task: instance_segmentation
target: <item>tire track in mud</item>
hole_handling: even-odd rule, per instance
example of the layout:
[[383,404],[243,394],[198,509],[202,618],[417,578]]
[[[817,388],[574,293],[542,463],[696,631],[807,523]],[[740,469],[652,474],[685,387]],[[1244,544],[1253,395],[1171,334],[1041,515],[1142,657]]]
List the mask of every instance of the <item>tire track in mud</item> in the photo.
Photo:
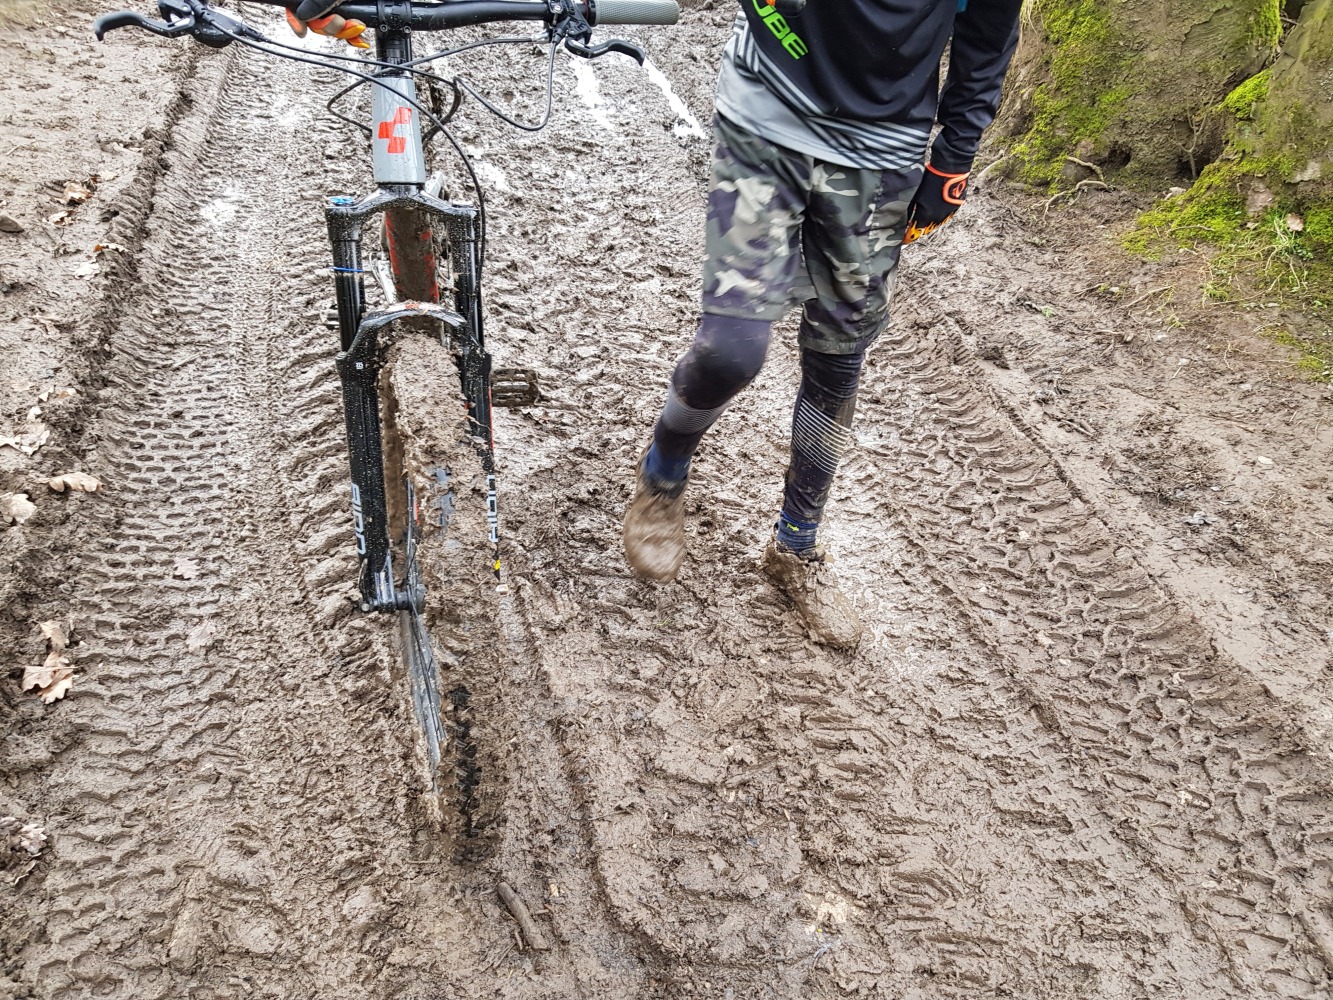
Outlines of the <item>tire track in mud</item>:
[[1326,908],[1331,858],[1321,831],[1333,807],[1328,762],[1312,754],[1298,730],[1264,689],[1217,650],[1199,624],[1122,548],[1053,458],[1037,446],[1007,409],[979,388],[985,383],[975,363],[964,359],[961,336],[936,296],[926,292],[922,309],[878,348],[860,435],[882,481],[895,487],[883,511],[903,523],[925,571],[970,614],[972,632],[1002,658],[999,671],[1042,707],[1044,721],[1070,742],[1122,841],[1174,885],[1195,932],[1224,948],[1237,995],[1266,991],[1289,996],[1325,996],[1333,951],[1333,927]]
[[[781,486],[795,353],[776,345],[761,385],[732,410],[702,452],[688,503],[694,555],[677,587],[649,588],[630,580],[619,555],[619,523],[630,471],[675,357],[688,340],[702,201],[696,158],[630,129],[637,150],[626,151],[588,119],[581,140],[556,139],[563,165],[597,164],[596,190],[570,189],[528,148],[500,161],[526,164],[532,183],[504,210],[522,218],[496,240],[505,287],[497,311],[516,320],[505,342],[555,383],[547,405],[501,425],[505,515],[518,543],[519,608],[561,715],[560,731],[585,800],[599,880],[616,919],[637,935],[668,995],[861,995],[1121,997],[1165,993],[1246,997],[1265,987],[1298,997],[1326,991],[1319,913],[1305,905],[1320,876],[1322,811],[1290,799],[1325,783],[1320,764],[1277,756],[1299,745],[1266,720],[1264,694],[1209,656],[1207,637],[1117,549],[1060,475],[954,365],[953,349],[931,347],[927,326],[888,336],[872,360],[859,432],[864,447],[848,461],[828,529],[876,637],[855,659],[832,656],[806,644],[754,564]],[[503,247],[541,233],[553,257],[536,289],[514,285]],[[642,158],[663,178],[692,163],[693,189],[650,198],[628,181]],[[638,231],[634,239],[605,229],[599,211],[609,197]],[[1014,519],[1013,538],[991,536],[992,504]],[[1291,870],[1282,872],[1271,837],[1286,841]]]
[[432,835],[406,786],[414,752],[404,696],[385,670],[387,626],[346,615],[345,583],[351,581],[341,469],[344,452],[332,360],[337,336],[310,319],[326,289],[317,198],[293,195],[322,171],[308,160],[310,138],[337,140],[336,127],[306,125],[318,107],[306,73],[239,51],[202,63],[191,112],[178,125],[138,262],[139,282],[114,325],[94,461],[114,504],[92,529],[76,585],[87,677],[66,705],[82,738],[53,764],[46,792],[55,862],[29,903],[45,934],[26,949],[26,978],[42,996],[180,997],[190,983],[199,995],[401,995],[424,977],[468,979],[483,961],[452,963],[480,949],[465,933],[470,905],[448,867],[429,860]]

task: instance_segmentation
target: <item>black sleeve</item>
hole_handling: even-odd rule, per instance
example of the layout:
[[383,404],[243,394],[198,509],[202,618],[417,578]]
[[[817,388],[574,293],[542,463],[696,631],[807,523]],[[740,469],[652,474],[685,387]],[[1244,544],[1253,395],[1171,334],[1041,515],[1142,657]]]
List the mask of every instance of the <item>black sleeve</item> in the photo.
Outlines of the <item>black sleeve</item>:
[[941,129],[933,143],[931,163],[940,170],[956,174],[970,170],[983,132],[993,119],[998,107],[1005,75],[1018,38],[1018,23],[1022,0],[964,0],[963,8],[957,13],[950,52],[948,76],[936,116]]

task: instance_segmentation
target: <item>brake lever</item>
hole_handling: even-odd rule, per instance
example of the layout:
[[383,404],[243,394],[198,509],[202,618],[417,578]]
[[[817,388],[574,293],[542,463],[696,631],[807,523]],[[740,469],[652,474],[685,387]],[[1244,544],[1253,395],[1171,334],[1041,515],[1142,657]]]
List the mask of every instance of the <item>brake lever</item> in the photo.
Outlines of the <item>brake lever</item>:
[[630,57],[642,66],[646,58],[644,51],[637,45],[628,41],[619,39],[612,39],[597,45],[587,45],[572,38],[565,38],[565,47],[572,53],[587,59],[595,59],[612,52],[619,53]]
[[135,11],[125,10],[99,16],[94,22],[93,32],[98,41],[102,41],[107,32],[125,27],[138,27],[164,37],[178,37],[191,32],[197,27],[193,15],[188,15],[182,19],[169,22],[155,20]]
[[165,20],[158,21],[133,11],[121,11],[101,16],[94,21],[94,34],[100,42],[106,33],[119,28],[134,26],[168,38],[189,34],[208,47],[222,48],[234,41],[233,34],[264,42],[264,36],[241,21],[198,0],[159,0],[159,11]]

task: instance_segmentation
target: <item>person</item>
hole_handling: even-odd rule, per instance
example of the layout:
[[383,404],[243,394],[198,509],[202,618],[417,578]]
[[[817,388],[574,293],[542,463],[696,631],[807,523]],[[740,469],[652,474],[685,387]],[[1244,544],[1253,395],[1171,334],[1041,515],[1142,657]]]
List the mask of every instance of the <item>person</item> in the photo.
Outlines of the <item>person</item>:
[[[795,605],[815,639],[837,648],[854,649],[864,629],[840,588],[817,534],[839,462],[854,443],[852,428],[859,380],[867,350],[887,325],[902,245],[938,230],[963,205],[969,173],[982,133],[992,121],[1017,37],[1021,0],[810,0],[799,13],[785,14],[765,0],[741,0],[741,11],[724,52],[715,97],[715,142],[708,199],[701,316],[693,342],[675,367],[662,408],[636,469],[635,491],[623,524],[627,562],[640,577],[656,581],[674,580],[685,558],[684,496],[696,447],[737,394],[754,380],[764,363],[772,325],[798,303],[801,378],[793,410],[790,456],[781,507],[760,565]],[[947,79],[940,93],[940,64],[946,45],[950,47]]]

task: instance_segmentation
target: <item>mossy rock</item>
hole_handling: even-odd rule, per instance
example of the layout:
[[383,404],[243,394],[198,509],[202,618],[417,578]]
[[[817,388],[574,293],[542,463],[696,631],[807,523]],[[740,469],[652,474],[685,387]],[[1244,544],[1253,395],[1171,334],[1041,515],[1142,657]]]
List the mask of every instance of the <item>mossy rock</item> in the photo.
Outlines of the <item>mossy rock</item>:
[[1027,181],[1054,184],[1069,178],[1068,155],[1099,164],[1108,175],[1123,184],[1152,188],[1192,178],[1222,150],[1226,137],[1223,122],[1208,113],[1242,82],[1254,76],[1273,58],[1280,38],[1279,0],[1032,0],[1010,81],[1010,92],[998,127],[1014,138],[1013,148]]

